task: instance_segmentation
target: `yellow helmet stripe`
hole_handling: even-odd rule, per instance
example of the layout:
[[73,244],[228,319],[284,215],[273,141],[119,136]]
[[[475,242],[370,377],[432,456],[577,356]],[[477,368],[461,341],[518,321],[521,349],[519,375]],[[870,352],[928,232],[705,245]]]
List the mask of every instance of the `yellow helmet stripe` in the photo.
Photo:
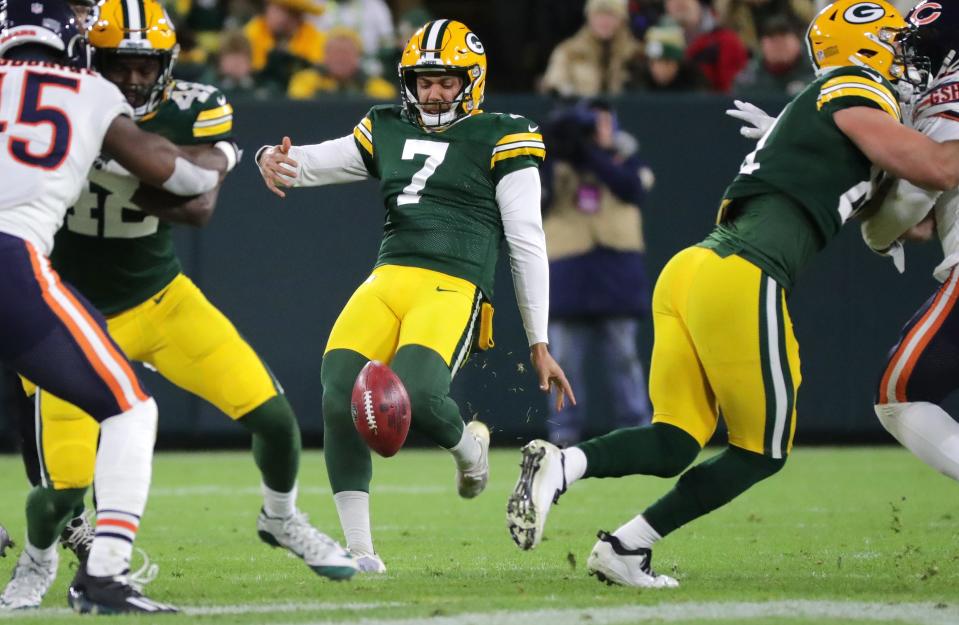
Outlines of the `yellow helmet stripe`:
[[136,40],[142,39],[142,34],[145,27],[146,13],[142,0],[121,0],[121,4],[125,30],[124,37]]
[[817,101],[817,109],[821,109],[825,103],[837,97],[850,96],[864,97],[878,104],[882,109],[898,119],[901,115],[897,98],[880,83],[862,77],[845,75],[828,80],[824,83]]
[[443,40],[449,21],[448,19],[440,19],[432,22],[425,27],[420,47],[424,54],[423,59],[436,61],[440,60],[439,54],[439,50],[442,45]]

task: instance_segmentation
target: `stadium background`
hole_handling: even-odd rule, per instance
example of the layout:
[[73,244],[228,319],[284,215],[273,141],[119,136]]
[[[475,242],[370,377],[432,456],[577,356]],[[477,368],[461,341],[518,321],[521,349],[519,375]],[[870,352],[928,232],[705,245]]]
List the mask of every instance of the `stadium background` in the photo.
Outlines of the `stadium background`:
[[[265,190],[251,157],[256,148],[289,134],[296,145],[346,135],[371,103],[348,99],[322,102],[236,102],[235,131],[247,157],[225,182],[213,222],[203,230],[178,229],[177,246],[186,271],[227,315],[273,368],[297,411],[308,446],[322,443],[320,363],[328,331],[354,287],[368,275],[378,248],[383,212],[376,182],[295,191],[282,201]],[[807,270],[788,300],[801,347],[804,377],[799,400],[798,442],[807,444],[891,441],[874,418],[871,397],[886,354],[904,322],[936,288],[930,272],[941,256],[936,242],[907,252],[907,274],[898,276],[889,261],[874,255],[863,246],[856,226],[850,226]],[[657,186],[643,205],[650,271],[655,276],[674,252],[703,238],[711,225],[722,191],[751,147],[738,133],[739,123],[723,115],[732,98],[717,95],[635,96],[622,97],[617,103],[623,127],[640,138],[642,153],[657,174]],[[494,444],[512,446],[545,433],[545,398],[537,391],[504,257],[499,268],[496,292],[496,350],[475,356],[454,382],[454,392],[467,418],[476,414],[494,427]],[[160,448],[245,446],[248,435],[209,405],[177,389],[151,372],[143,373],[160,406]],[[549,114],[550,101],[534,96],[493,94],[487,98],[487,110],[516,112],[541,121]],[[618,399],[593,392],[590,404],[594,429],[605,426],[605,407]],[[0,418],[0,447],[14,449],[14,423]],[[648,360],[652,328],[646,325],[641,350]],[[759,101],[768,111],[779,111],[785,99]]]

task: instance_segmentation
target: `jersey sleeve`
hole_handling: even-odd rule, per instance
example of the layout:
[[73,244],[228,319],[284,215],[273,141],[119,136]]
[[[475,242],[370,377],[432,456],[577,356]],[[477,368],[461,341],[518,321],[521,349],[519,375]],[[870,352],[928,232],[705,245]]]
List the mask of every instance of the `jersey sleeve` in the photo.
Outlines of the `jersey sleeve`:
[[831,115],[841,109],[857,106],[865,106],[882,110],[901,122],[901,113],[898,99],[890,84],[877,74],[860,68],[844,68],[822,83],[817,99],[817,109]]
[[509,121],[498,128],[497,139],[493,145],[490,162],[490,168],[494,184],[498,184],[504,176],[528,167],[539,167],[545,158],[546,150],[542,135],[539,131],[539,126],[525,118],[518,116],[506,116]]
[[102,124],[102,128],[98,128],[97,135],[102,139],[113,122],[119,115],[124,115],[132,119],[134,115],[133,109],[117,86],[98,75],[95,82],[98,94],[94,99],[97,111],[93,118],[97,123]]
[[374,156],[374,135],[373,133],[376,108],[372,108],[360,121],[354,128],[353,133],[353,138],[360,153],[364,164],[371,176],[378,178],[376,163]]
[[233,136],[233,108],[224,94],[217,89],[209,87],[213,90],[205,100],[197,99],[194,107],[196,114],[192,128],[192,137],[196,143],[212,143],[222,140],[231,140]]

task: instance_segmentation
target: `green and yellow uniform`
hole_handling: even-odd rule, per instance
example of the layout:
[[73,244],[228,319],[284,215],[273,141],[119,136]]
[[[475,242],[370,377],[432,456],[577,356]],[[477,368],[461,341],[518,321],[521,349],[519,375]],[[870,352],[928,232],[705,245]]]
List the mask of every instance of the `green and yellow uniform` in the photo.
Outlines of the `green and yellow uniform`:
[[720,410],[728,427],[731,445],[778,460],[789,454],[795,425],[795,399],[801,379],[798,347],[786,305],[786,294],[809,259],[835,237],[843,223],[872,195],[876,171],[868,159],[836,126],[832,115],[842,108],[865,106],[879,109],[900,120],[899,106],[891,84],[874,72],[856,67],[836,68],[809,85],[784,110],[742,165],[739,174],[725,192],[717,226],[701,244],[678,253],[664,268],[652,297],[656,337],[653,354],[650,386],[655,412],[654,421],[678,426],[704,445],[714,432]]
[[[88,185],[69,212],[57,237],[51,260],[61,276],[88,298],[107,318],[109,332],[130,359],[149,364],[171,382],[212,403],[233,419],[239,419],[281,393],[267,368],[226,317],[210,303],[189,278],[184,275],[173,245],[171,225],[139,209],[131,199],[140,183],[132,177],[94,169]],[[99,426],[80,409],[48,393],[41,393],[41,448],[46,482],[55,488],[83,488],[92,482]],[[139,121],[140,126],[182,145],[202,145],[232,138],[232,107],[214,86],[176,81],[156,110]]]
[[418,344],[439,353],[455,373],[475,340],[484,348],[491,343],[491,329],[484,327],[484,336],[473,336],[482,303],[492,301],[495,269],[504,235],[495,187],[505,175],[529,167],[537,167],[546,154],[538,127],[523,116],[477,112],[442,132],[431,133],[412,123],[399,105],[374,106],[354,129],[353,136],[369,174],[379,180],[386,211],[383,237],[372,277],[356,291],[333,328],[326,350],[351,349],[368,358],[389,362],[400,346]]
[[476,111],[437,133],[422,129],[399,105],[374,106],[354,128],[352,136],[368,175],[378,179],[385,207],[384,234],[372,275],[353,293],[332,329],[325,352],[322,373],[327,465],[333,491],[368,491],[371,469],[368,449],[356,434],[349,416],[349,400],[353,382],[367,359],[389,363],[409,391],[414,427],[426,433],[438,445],[450,449],[460,441],[464,425],[457,405],[449,396],[450,382],[473,346],[484,350],[492,346],[492,301],[495,267],[505,237],[496,186],[508,174],[540,165],[546,150],[537,126],[522,116]]

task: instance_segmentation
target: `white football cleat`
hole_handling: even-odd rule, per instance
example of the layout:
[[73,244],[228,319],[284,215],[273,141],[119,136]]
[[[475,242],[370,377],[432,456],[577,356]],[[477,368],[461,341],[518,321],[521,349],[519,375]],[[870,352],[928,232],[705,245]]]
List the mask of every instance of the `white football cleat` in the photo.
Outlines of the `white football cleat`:
[[625,548],[617,537],[601,530],[598,534],[599,541],[595,544],[587,561],[587,570],[590,575],[595,575],[597,579],[610,585],[614,584],[642,588],[675,588],[679,586],[678,581],[666,575],[655,573],[651,567],[652,550],[648,548],[630,549]]
[[513,540],[521,549],[528,550],[538,545],[542,538],[548,513],[551,507],[566,490],[567,486],[564,467],[565,463],[564,453],[556,446],[544,440],[535,439],[522,448],[521,474],[507,503],[507,525]]
[[466,470],[457,469],[456,473],[457,489],[460,496],[464,498],[473,498],[480,494],[486,487],[489,475],[489,456],[490,434],[489,428],[482,422],[475,420],[468,423],[465,427],[474,437],[480,446],[480,456],[474,466]]
[[368,573],[385,574],[387,570],[381,558],[376,554],[363,554],[350,552],[356,562],[359,573]]
[[291,516],[284,518],[270,517],[262,509],[257,519],[258,535],[263,542],[275,547],[283,547],[299,557],[317,574],[335,580],[345,580],[353,576],[358,570],[357,563],[348,552],[336,542],[310,524],[307,515],[297,510]]
[[43,598],[55,579],[58,565],[58,554],[54,550],[52,559],[46,562],[39,562],[35,560],[24,550],[21,554],[13,571],[11,579],[0,598],[0,611],[39,608]]

